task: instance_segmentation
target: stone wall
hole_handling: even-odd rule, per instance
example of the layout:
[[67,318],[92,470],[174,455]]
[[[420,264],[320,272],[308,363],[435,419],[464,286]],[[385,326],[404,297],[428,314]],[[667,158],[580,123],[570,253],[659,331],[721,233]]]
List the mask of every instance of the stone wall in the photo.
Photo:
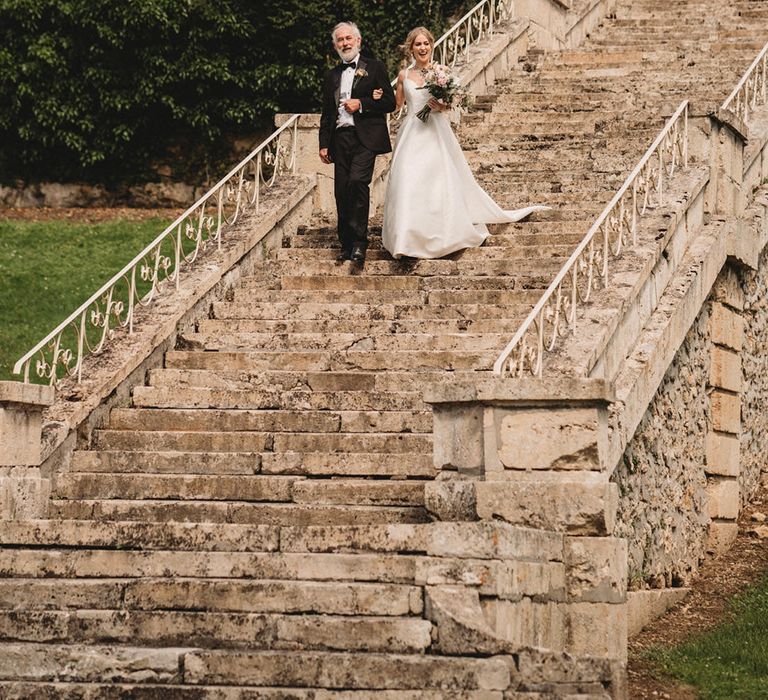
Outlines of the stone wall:
[[740,441],[741,465],[739,484],[742,503],[747,502],[758,486],[762,472],[768,471],[768,355],[766,351],[768,347],[768,248],[761,253],[758,271],[746,270],[740,279],[744,295],[744,309],[745,329],[742,353],[742,372],[741,421],[743,428]]
[[703,468],[705,463],[705,440],[709,419],[709,402],[707,387],[710,370],[709,303],[705,305],[686,337],[612,477],[620,490],[615,536],[628,538],[629,586],[636,588],[644,584],[656,588],[684,584],[695,570],[704,552],[709,519],[707,512],[707,479]]

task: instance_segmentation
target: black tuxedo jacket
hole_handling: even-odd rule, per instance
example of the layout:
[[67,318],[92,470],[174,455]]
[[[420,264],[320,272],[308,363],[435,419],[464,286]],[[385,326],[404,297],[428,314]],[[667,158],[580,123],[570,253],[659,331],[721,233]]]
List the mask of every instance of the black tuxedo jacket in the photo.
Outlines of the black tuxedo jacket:
[[[364,146],[375,153],[386,153],[392,151],[386,119],[386,114],[395,111],[395,97],[384,64],[374,59],[360,56],[350,96],[361,101],[362,111],[354,112],[353,117],[358,137]],[[341,78],[344,65],[340,64],[328,71],[325,79],[319,137],[319,148],[329,148],[330,156],[333,157]],[[383,89],[383,96],[378,100],[373,100],[372,93],[375,88]]]

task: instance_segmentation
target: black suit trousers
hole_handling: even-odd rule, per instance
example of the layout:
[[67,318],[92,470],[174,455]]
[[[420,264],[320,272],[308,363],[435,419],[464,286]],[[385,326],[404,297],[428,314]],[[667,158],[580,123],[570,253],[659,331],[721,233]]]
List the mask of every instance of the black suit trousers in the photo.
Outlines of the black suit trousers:
[[338,236],[343,250],[351,251],[353,247],[367,248],[367,231],[370,201],[369,187],[372,179],[376,154],[362,145],[354,128],[340,128],[335,132],[333,152],[335,184],[334,190],[338,217]]

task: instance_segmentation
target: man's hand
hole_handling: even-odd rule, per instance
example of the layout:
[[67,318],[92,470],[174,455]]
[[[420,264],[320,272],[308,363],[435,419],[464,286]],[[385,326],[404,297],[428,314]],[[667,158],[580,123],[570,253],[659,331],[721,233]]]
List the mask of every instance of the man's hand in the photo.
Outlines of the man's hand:
[[341,102],[347,112],[351,114],[356,112],[360,110],[361,106],[361,100],[354,98]]
[[331,164],[332,160],[330,156],[327,148],[321,148],[319,151],[319,156],[321,161],[325,164]]

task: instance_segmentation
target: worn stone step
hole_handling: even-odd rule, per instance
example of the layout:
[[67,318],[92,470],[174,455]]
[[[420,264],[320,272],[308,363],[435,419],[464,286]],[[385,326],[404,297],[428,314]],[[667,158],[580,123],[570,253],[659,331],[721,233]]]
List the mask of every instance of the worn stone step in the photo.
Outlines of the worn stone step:
[[253,430],[267,430],[275,432],[394,432],[431,433],[432,427],[431,411],[416,412],[404,411],[379,412],[365,411],[272,411],[181,409],[154,409],[118,408],[111,411],[109,427],[118,430],[207,430],[214,425],[224,431]]
[[[266,351],[204,352],[179,350],[166,353],[166,367],[201,369],[279,369],[316,371],[337,370],[408,370],[417,371],[435,369],[458,370],[489,370],[495,360],[494,352],[463,352],[397,351],[393,352],[363,351],[330,352],[326,351]],[[195,406],[174,406],[169,393],[158,394],[146,387],[134,387],[133,400],[135,406],[182,408],[238,408],[234,405],[224,406],[205,403],[204,397],[200,396]],[[210,396],[220,402],[224,395],[219,392]],[[482,301],[483,294],[479,292],[468,295]],[[342,407],[336,410],[369,410],[349,407]],[[193,395],[188,393],[185,403],[193,399]],[[162,401],[162,406],[154,405],[152,401]],[[309,406],[301,406],[299,410],[307,410]],[[240,408],[255,408],[248,406],[239,406]]]
[[[479,377],[478,372],[461,370],[450,372],[437,370],[431,371],[413,372],[392,370],[387,372],[316,372],[273,370],[250,371],[241,369],[233,370],[219,369],[215,371],[187,369],[166,369],[151,370],[149,377],[150,385],[156,387],[193,387],[241,390],[252,390],[261,386],[278,388],[287,391],[297,390],[328,391],[376,391],[387,392],[414,391],[432,384],[442,382],[468,381]],[[292,432],[300,434],[310,432],[334,434],[339,430],[274,431],[278,434]],[[371,439],[361,436],[361,440]]]
[[348,581],[254,580],[178,577],[127,579],[115,578],[83,579],[33,579],[15,578],[0,581],[0,610],[19,608],[29,610],[63,609],[124,610],[203,610],[211,612],[251,612],[287,614],[306,613],[346,615],[372,615],[395,616],[420,615],[423,609],[422,592],[419,587],[410,585]]
[[504,690],[509,686],[513,671],[512,657],[476,658],[411,655],[359,655],[324,652],[283,653],[275,652],[209,652],[201,651],[185,655],[185,675],[193,683],[241,683],[251,685],[278,685],[343,689],[425,689]]
[[[74,453],[71,468],[73,472],[106,472],[148,474],[254,474],[258,473],[333,476],[423,477],[436,475],[430,453],[413,453],[406,460],[401,453],[338,453],[296,452],[288,454],[271,452],[258,454],[248,453],[183,453],[134,451],[79,451]],[[410,428],[409,418],[390,418],[389,416],[412,416],[409,411],[357,411],[343,412],[345,427],[349,432],[365,432],[388,427],[394,433],[399,420],[407,433]],[[417,411],[412,414],[431,424],[431,414],[425,411]]]
[[434,478],[438,472],[434,465],[431,452],[405,454],[395,453],[342,453],[295,452],[291,453],[265,453],[262,457],[262,469],[264,473],[305,475],[310,476],[370,476],[404,478]]
[[57,477],[54,495],[60,499],[175,500],[197,500],[239,502],[291,502],[299,504],[421,506],[424,502],[424,491],[422,482],[355,479],[322,479],[305,482],[302,476],[251,475],[247,476],[203,476],[136,474],[103,474],[71,473]]
[[202,475],[73,472],[57,475],[53,495],[60,499],[139,499],[257,501],[292,502],[295,477],[256,475]]
[[254,474],[261,472],[261,457],[260,453],[214,452],[182,452],[134,450],[125,451],[87,450],[73,452],[71,472],[117,472],[191,474]]
[[[414,434],[380,433],[301,432],[289,432],[261,433],[246,431],[223,432],[191,431],[166,431],[115,430],[107,429],[95,432],[94,449],[103,449],[109,451],[123,451],[220,452],[311,451],[390,452],[420,451],[431,449],[431,436]],[[407,384],[399,387],[400,382],[394,381],[398,389],[409,388]],[[201,388],[206,388],[205,382],[201,381]],[[175,370],[168,370],[172,377]]]
[[[277,351],[317,350],[328,349],[339,351],[401,351],[405,350],[464,351],[482,351],[503,347],[510,333],[472,333],[468,332],[433,334],[427,333],[401,333],[372,336],[364,331],[360,333],[338,333],[330,336],[324,332],[306,333],[238,333],[234,331],[220,332],[190,333],[182,335],[182,342],[186,347],[204,351],[272,350]],[[271,408],[266,405],[258,407]]]
[[[544,257],[565,253],[563,249],[557,246],[539,246],[514,244],[494,236],[489,236],[481,247],[466,249],[450,255],[451,259],[462,262],[504,259],[513,260],[529,260],[535,254]],[[324,246],[319,245],[310,247],[283,248],[278,251],[278,259],[282,261],[291,261],[295,264],[326,262],[334,262],[339,249],[328,241]],[[369,248],[366,255],[366,263],[374,261],[380,262],[393,260],[386,250]],[[408,272],[423,265],[425,261],[408,262]],[[494,175],[502,175],[509,177],[508,171],[493,171]],[[550,178],[549,185],[554,186]],[[558,186],[564,186],[561,181]]]
[[[475,658],[373,653],[365,654],[325,651],[272,651],[204,650],[185,647],[148,647],[19,643],[5,643],[0,646],[0,678],[10,693],[43,687],[55,692],[81,688],[71,682],[93,683],[100,694],[70,696],[83,698],[154,697],[179,698],[193,695],[167,694],[171,688],[194,688],[195,698],[223,698],[221,686],[233,687],[239,698],[238,686],[252,697],[246,687],[258,687],[258,697],[316,700],[322,695],[313,690],[308,695],[296,694],[296,689],[327,689],[343,691],[345,698],[379,697],[378,691],[396,691],[380,697],[409,700],[445,698],[444,691],[458,691],[468,700],[489,699],[488,691],[502,691],[508,688],[514,673],[514,660],[510,657]],[[109,677],[111,686],[122,694],[113,693],[103,683],[105,675]],[[13,679],[37,682],[29,684],[7,684]],[[11,697],[30,699],[29,695],[16,695]],[[424,693],[430,689],[438,691],[431,695]],[[211,686],[218,686],[213,696]],[[135,686],[137,676],[142,678]]]
[[[169,683],[98,683],[14,681],[0,681],[0,692],[5,700],[49,700],[62,697],[90,700],[160,699],[167,700],[218,700],[253,697],[253,687],[238,686],[196,685],[192,686]],[[472,690],[461,690],[455,691],[414,689],[379,690],[370,689],[360,690],[329,691],[322,688],[270,687],[258,686],[258,700],[326,700],[333,696],[347,700],[502,700],[502,691]]]
[[246,431],[226,432],[217,430],[201,431],[128,431],[107,429],[94,431],[92,445],[94,449],[188,452],[235,452],[256,453],[265,451],[271,443],[270,433]]
[[50,503],[50,518],[83,520],[92,519],[170,522],[170,521],[278,525],[316,525],[332,522],[340,524],[376,524],[396,522],[411,523],[427,522],[427,513],[420,507],[325,505],[204,501],[152,500],[113,500],[91,499],[66,500],[52,499]]
[[469,320],[474,321],[482,319],[514,318],[522,311],[531,308],[529,304],[502,305],[482,304],[449,304],[441,305],[419,304],[410,305],[390,304],[373,305],[369,304],[317,303],[288,303],[250,302],[240,301],[236,303],[216,303],[213,307],[213,316],[219,320],[250,320],[255,321],[280,320],[352,320],[359,319],[401,321],[414,320]]
[[[374,305],[424,305],[439,306],[451,304],[494,303],[502,304],[521,303],[534,304],[542,293],[523,289],[513,290],[473,290],[470,294],[461,289],[447,290],[429,290],[391,295],[370,290],[351,291],[341,290],[279,290],[261,291],[251,287],[250,277],[243,281],[243,287],[234,291],[233,300],[235,304],[255,302],[263,303],[322,304],[348,303]],[[584,231],[577,236],[577,242],[581,240],[591,224],[591,219],[584,218],[584,224],[577,229]],[[519,235],[519,229],[504,229],[513,233],[500,235]],[[576,226],[575,222],[566,222],[570,225]]]
[[[199,387],[179,389],[164,387],[135,387],[133,395],[134,405],[140,407],[165,408],[271,409],[304,410],[365,410],[400,411],[414,408],[424,410],[421,392],[327,392],[267,390],[224,390]],[[381,360],[385,359],[386,352],[382,353]]]
[[126,550],[164,550],[212,552],[257,552],[276,551],[279,547],[280,528],[274,526],[197,523],[116,522],[85,520],[63,520],[47,519],[26,521],[6,522],[0,530],[0,544],[13,546],[44,547],[63,547],[69,550],[91,547]]
[[286,615],[251,613],[100,610],[75,610],[71,611],[15,611],[11,613],[0,613],[0,640],[17,642],[115,644],[178,646],[185,645],[198,647],[301,650],[336,650],[373,652],[421,653],[431,644],[432,623],[424,619],[374,616],[300,615]]
[[222,334],[295,334],[299,335],[314,334],[324,334],[331,336],[342,334],[363,334],[373,337],[387,336],[393,334],[455,334],[470,331],[474,333],[507,333],[512,336],[526,316],[530,306],[518,304],[513,307],[506,307],[506,317],[489,319],[478,318],[472,319],[463,318],[435,319],[430,318],[412,319],[367,320],[361,319],[324,319],[314,320],[287,318],[280,320],[221,319],[205,319],[198,324],[198,332],[205,335]]
[[55,577],[68,579],[87,578],[215,578],[336,581],[342,580],[413,584],[419,577],[419,567],[428,567],[434,561],[425,557],[413,555],[358,553],[316,553],[195,552],[171,550],[59,549],[15,548],[5,550],[0,569],[4,578],[24,578],[36,576],[42,570],[47,578]]

